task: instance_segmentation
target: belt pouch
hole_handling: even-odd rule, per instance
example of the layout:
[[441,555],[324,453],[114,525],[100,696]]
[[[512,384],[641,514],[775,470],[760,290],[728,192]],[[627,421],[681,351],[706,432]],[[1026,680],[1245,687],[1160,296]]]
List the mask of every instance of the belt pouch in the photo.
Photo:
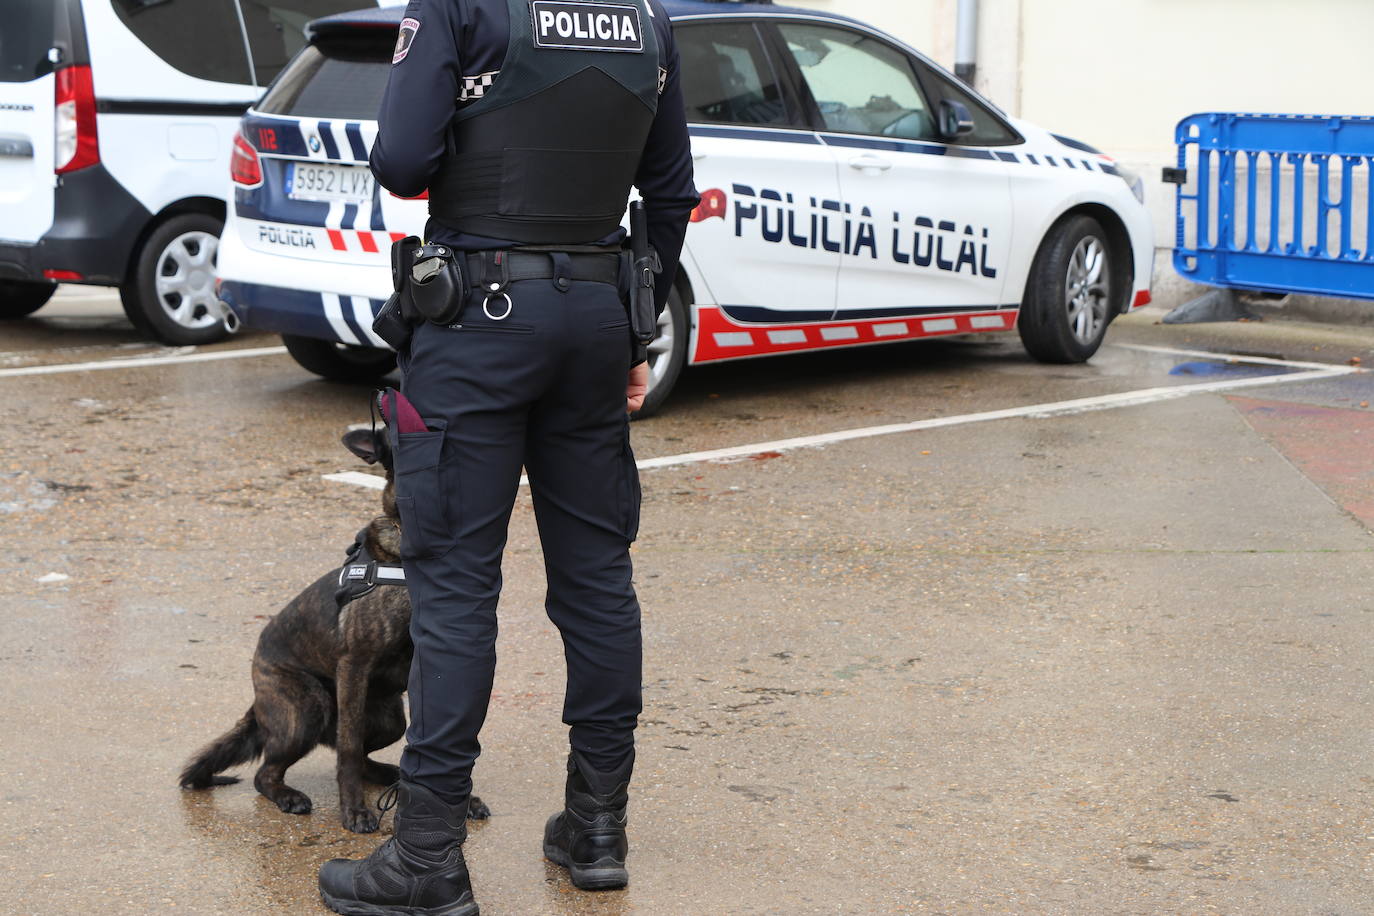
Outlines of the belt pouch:
[[403,293],[398,291],[392,294],[378,313],[372,325],[372,329],[381,339],[398,352],[403,350],[407,347],[414,330],[414,324],[404,317],[402,303]]

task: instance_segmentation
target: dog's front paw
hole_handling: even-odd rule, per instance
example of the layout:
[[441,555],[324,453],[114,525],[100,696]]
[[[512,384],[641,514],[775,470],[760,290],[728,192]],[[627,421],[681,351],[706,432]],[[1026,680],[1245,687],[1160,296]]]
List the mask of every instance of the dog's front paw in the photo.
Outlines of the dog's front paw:
[[483,820],[491,817],[491,812],[488,806],[478,797],[474,795],[470,798],[468,814],[468,819],[479,820]]
[[343,826],[348,830],[357,833],[372,833],[377,831],[379,827],[379,820],[372,810],[366,807],[341,809],[341,818]]
[[290,788],[282,790],[272,799],[282,812],[290,814],[307,815],[312,812],[312,803],[309,797],[300,791]]

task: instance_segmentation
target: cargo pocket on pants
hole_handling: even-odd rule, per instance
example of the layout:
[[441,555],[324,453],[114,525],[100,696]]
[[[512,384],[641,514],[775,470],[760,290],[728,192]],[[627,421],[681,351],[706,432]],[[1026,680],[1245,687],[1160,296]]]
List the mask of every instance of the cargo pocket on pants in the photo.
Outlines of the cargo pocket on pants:
[[626,537],[631,543],[636,540],[639,528],[642,497],[642,490],[635,458],[630,443],[629,423],[627,417],[623,440],[621,459],[622,469],[621,492],[623,528]]
[[438,428],[422,433],[405,433],[398,436],[398,447],[394,458],[396,504],[401,526],[401,553],[404,559],[416,560],[431,559],[446,553],[454,542],[453,522],[456,517],[457,486],[442,466],[442,458],[445,429],[441,423]]

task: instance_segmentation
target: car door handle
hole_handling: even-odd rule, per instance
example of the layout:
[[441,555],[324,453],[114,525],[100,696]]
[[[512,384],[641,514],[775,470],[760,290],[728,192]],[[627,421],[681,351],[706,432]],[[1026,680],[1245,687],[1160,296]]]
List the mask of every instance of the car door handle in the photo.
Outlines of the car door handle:
[[864,154],[851,158],[850,163],[852,168],[859,170],[873,169],[879,171],[886,171],[892,169],[892,162],[886,159],[872,155]]

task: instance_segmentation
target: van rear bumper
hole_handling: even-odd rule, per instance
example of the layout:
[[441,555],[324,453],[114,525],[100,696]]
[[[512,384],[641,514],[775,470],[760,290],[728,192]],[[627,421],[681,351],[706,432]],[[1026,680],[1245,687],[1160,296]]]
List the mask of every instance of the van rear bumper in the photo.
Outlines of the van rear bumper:
[[102,165],[98,164],[63,176],[54,193],[54,221],[50,230],[35,244],[0,241],[0,278],[51,282],[43,275],[46,270],[75,272],[83,282],[101,285],[121,285],[125,280],[134,246],[152,215]]

